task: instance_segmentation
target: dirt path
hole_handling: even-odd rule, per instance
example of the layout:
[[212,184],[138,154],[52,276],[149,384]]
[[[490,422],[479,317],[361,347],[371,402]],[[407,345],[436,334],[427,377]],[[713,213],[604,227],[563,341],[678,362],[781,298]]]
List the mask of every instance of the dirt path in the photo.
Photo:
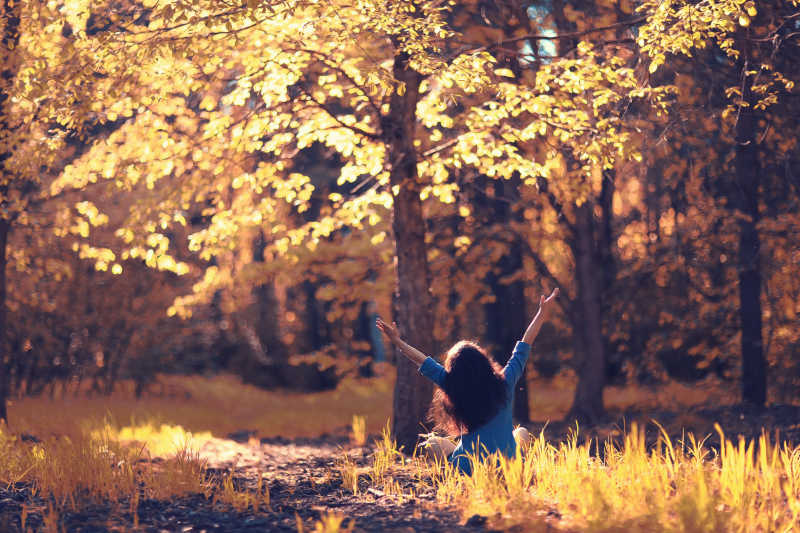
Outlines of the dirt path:
[[[124,503],[92,506],[77,512],[63,512],[59,517],[59,531],[94,533],[116,531],[177,532],[298,532],[298,516],[305,531],[314,531],[316,521],[323,515],[334,512],[345,517],[345,527],[354,519],[354,531],[383,532],[461,531],[466,532],[487,531],[480,517],[475,517],[465,524],[456,513],[436,505],[434,493],[402,498],[365,490],[356,495],[344,488],[336,466],[346,452],[360,467],[368,465],[371,448],[351,446],[345,439],[334,437],[292,440],[272,439],[260,441],[249,439],[246,431],[223,439],[216,438],[203,444],[199,452],[208,462],[209,472],[221,477],[233,471],[235,487],[256,490],[260,475],[269,488],[271,513],[238,512],[223,504],[214,505],[202,495],[193,495],[172,501],[146,500],[139,502],[137,514],[139,527],[134,529],[134,518]],[[46,531],[43,516],[47,503],[31,496],[29,487],[21,485],[0,488],[0,531],[20,531],[20,513],[24,504],[27,509],[26,531]],[[397,479],[401,486],[408,490],[412,483],[410,479]]]
[[[486,531],[475,519],[468,525],[462,525],[458,514],[434,505],[436,496],[432,493],[400,498],[362,489],[357,496],[342,487],[341,478],[335,467],[345,453],[361,467],[369,464],[372,448],[352,446],[342,438],[325,437],[316,439],[302,439],[291,441],[280,439],[263,440],[257,445],[220,439],[207,443],[200,451],[211,467],[234,471],[243,474],[242,481],[254,487],[260,474],[268,481],[273,513],[259,520],[271,531],[297,532],[297,515],[310,530],[321,514],[335,512],[355,521],[355,531]],[[397,479],[403,489],[411,489],[411,479]]]

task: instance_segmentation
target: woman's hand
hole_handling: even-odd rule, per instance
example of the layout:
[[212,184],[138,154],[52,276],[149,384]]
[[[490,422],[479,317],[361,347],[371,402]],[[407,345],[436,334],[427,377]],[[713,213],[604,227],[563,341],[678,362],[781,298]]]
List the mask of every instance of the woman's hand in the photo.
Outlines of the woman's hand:
[[400,335],[398,330],[396,324],[390,325],[384,322],[381,318],[377,318],[376,323],[377,327],[388,337],[391,342],[397,344],[400,340]]
[[542,325],[548,318],[551,312],[555,302],[555,300],[559,293],[559,289],[555,288],[549,297],[545,298],[544,294],[540,296],[539,309],[537,313],[523,335],[522,341],[526,343],[531,344],[537,336]]
[[559,288],[555,288],[552,292],[549,297],[545,298],[545,296],[543,293],[540,297],[538,314],[541,314],[543,318],[548,318],[551,312],[555,302],[554,302],[559,293]]
[[377,326],[399,350],[402,354],[418,366],[419,366],[427,359],[427,355],[408,344],[400,338],[399,330],[394,322],[391,326],[381,319],[377,317],[376,322]]

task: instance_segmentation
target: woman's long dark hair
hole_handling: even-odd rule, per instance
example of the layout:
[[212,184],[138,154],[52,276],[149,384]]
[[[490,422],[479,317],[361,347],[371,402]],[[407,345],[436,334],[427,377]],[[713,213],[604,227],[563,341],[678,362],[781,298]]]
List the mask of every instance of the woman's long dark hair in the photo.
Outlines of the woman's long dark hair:
[[446,374],[442,388],[435,391],[428,418],[434,423],[436,428],[449,434],[457,434],[465,431],[471,432],[488,422],[503,406],[507,400],[507,392],[501,368],[482,348],[475,343],[467,341],[460,341],[449,350],[444,365]]

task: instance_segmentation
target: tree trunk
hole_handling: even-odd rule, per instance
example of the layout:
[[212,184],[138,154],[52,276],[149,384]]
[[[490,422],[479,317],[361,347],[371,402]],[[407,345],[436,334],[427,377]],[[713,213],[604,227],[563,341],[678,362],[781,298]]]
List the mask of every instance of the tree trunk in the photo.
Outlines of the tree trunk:
[[107,371],[105,387],[105,395],[112,395],[119,377],[119,373],[124,361],[133,337],[132,331],[125,329],[124,324],[120,323],[116,328],[117,334],[122,337],[110,348],[107,366]]
[[[2,59],[3,63],[1,75],[4,90],[0,90],[0,137],[8,134],[9,124],[6,118],[6,104],[9,97],[7,91],[16,75],[16,58],[13,57],[19,41],[20,9],[20,1],[7,0],[3,2],[2,18],[5,22],[2,38]],[[6,278],[7,254],[7,241],[11,226],[11,221],[7,218],[0,218],[0,421],[7,421],[7,412],[6,405],[9,394],[8,388],[10,383],[8,372],[10,368],[9,360],[10,356],[7,349]],[[0,207],[4,212],[8,212],[7,194],[11,177],[7,175],[5,164],[11,154],[7,151],[0,154],[0,183]]]
[[576,350],[578,381],[568,418],[591,424],[601,419],[605,414],[602,394],[605,383],[605,353],[602,329],[602,314],[600,298],[600,278],[601,270],[597,263],[594,242],[593,203],[588,201],[576,209],[575,236],[575,243],[574,247],[577,283],[576,314],[578,321],[573,326],[577,350]]
[[[759,208],[759,192],[760,170],[757,152],[758,148],[754,132],[756,124],[751,99],[751,78],[748,75],[742,100],[751,104],[741,109],[736,128],[736,178],[738,187],[735,193],[737,200],[734,204],[746,217],[739,217],[739,227],[740,231],[738,260],[739,294],[740,299],[739,312],[741,331],[742,371],[742,401],[762,407],[766,400],[767,381],[765,357],[763,351],[761,298],[760,241],[757,225],[760,217]],[[747,63],[745,59],[742,69],[747,70]]]
[[288,358],[288,349],[282,338],[279,317],[280,305],[275,292],[275,288],[273,282],[266,282],[253,289],[256,302],[253,317],[256,321],[255,328],[260,342],[268,359],[280,363],[285,363]]
[[8,387],[9,383],[9,356],[7,348],[6,335],[7,329],[6,292],[7,243],[8,236],[10,227],[8,221],[4,219],[0,219],[0,421],[7,421],[7,402],[9,395]]
[[614,169],[603,171],[603,176],[601,192],[598,202],[601,208],[601,221],[598,239],[598,250],[596,256],[602,271],[602,292],[604,296],[612,287],[617,275],[615,260],[613,252],[614,241],[612,228],[613,216],[613,199],[615,192],[615,179],[616,173]]
[[[495,349],[494,356],[498,362],[504,365],[510,357],[516,341],[520,339],[528,324],[530,317],[528,316],[523,281],[519,279],[510,283],[500,282],[502,278],[516,274],[523,269],[521,236],[514,232],[510,232],[509,252],[500,259],[496,272],[490,271],[487,281],[496,300],[486,305],[487,340]],[[507,181],[492,180],[495,193],[488,215],[490,220],[507,228],[513,218],[519,221],[519,213],[514,213],[506,198],[519,198],[517,178]],[[513,407],[513,417],[522,423],[530,421],[526,366],[514,392]],[[481,183],[482,188],[490,185],[487,183]],[[480,206],[483,202],[473,204]]]
[[605,326],[606,333],[603,337],[605,369],[607,378],[619,380],[625,378],[622,370],[623,362],[619,353],[611,340],[614,324],[607,322],[615,320],[612,308],[614,301],[614,285],[617,278],[617,267],[614,252],[615,240],[613,234],[613,200],[615,192],[616,169],[604,170],[601,192],[597,202],[601,209],[600,226],[597,238],[597,251],[595,255],[600,273],[600,293],[601,325]]
[[[572,249],[576,266],[577,290],[572,315],[572,322],[575,350],[575,370],[579,376],[568,418],[591,424],[603,418],[605,414],[602,394],[605,383],[606,360],[602,326],[601,287],[606,282],[599,259],[600,253],[595,237],[594,210],[595,203],[590,195],[582,205],[575,207],[575,220],[572,238]],[[558,33],[567,34],[576,29],[575,23],[565,14],[565,0],[553,0],[551,10]],[[577,38],[559,39],[557,45],[558,54],[565,54],[577,45]],[[602,207],[604,201],[609,201],[611,196],[603,197],[603,193],[613,196],[613,189],[605,183],[599,200]],[[606,237],[605,228],[600,229],[601,240]]]
[[306,351],[310,352],[318,350],[331,343],[329,331],[325,329],[327,321],[324,318],[324,313],[321,309],[323,304],[316,297],[317,284],[309,280],[303,282],[301,289],[305,296],[306,302],[304,311],[305,315],[304,323],[307,325],[307,347]]
[[[417,171],[417,155],[414,145],[416,118],[416,107],[419,97],[419,86],[422,76],[410,67],[408,54],[398,53],[394,59],[393,73],[396,80],[403,85],[395,89],[391,97],[389,112],[382,120],[382,133],[391,165],[390,182],[393,189],[393,229],[396,246],[397,269],[396,320],[403,338],[423,352],[432,355],[434,350],[432,297],[430,293],[430,279],[425,238],[425,230]],[[419,374],[417,367],[398,354],[393,409],[393,434],[406,453],[413,453],[431,400],[432,384]]]
[[[282,338],[280,323],[280,303],[276,295],[273,281],[267,281],[253,288],[254,300],[253,318],[255,319],[255,329],[260,343],[267,358],[277,363],[286,363],[289,353],[288,348]],[[266,245],[266,240],[262,232],[254,244],[254,262],[264,263],[264,252]]]
[[[501,283],[499,278],[522,268],[522,251],[519,246],[512,246],[508,255],[500,261],[501,274],[489,273],[489,283],[496,300],[486,305],[487,333],[487,339],[495,348],[494,358],[503,365],[509,360],[515,344],[521,337],[527,326],[528,320],[523,282]],[[528,401],[527,370],[527,364],[514,391],[513,408],[513,416],[520,422],[528,422],[530,418]]]

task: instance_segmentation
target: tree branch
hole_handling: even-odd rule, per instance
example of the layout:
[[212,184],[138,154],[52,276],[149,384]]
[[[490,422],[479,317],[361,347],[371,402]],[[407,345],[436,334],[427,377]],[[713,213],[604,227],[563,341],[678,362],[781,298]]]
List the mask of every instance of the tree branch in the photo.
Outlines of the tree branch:
[[551,206],[556,212],[559,222],[565,225],[569,229],[572,234],[576,233],[575,226],[569,221],[564,213],[563,207],[554,194],[550,192],[546,178],[540,177],[537,180],[537,185],[540,191],[544,194]]
[[535,41],[544,40],[551,40],[572,39],[594,33],[611,30],[616,28],[632,26],[643,22],[647,19],[646,15],[636,18],[600,27],[590,28],[586,30],[558,34],[554,35],[536,34],[530,34],[498,41],[494,43],[471,49],[467,48],[458,52],[454,57],[466,53],[473,54],[494,49],[509,44],[513,44],[518,42],[531,40]]
[[379,106],[374,102],[369,94],[342,68],[329,62],[329,57],[325,54],[321,52],[304,48],[297,48],[286,51],[303,52],[318,58],[317,60],[328,68],[340,74],[349,81],[351,85],[359,91],[376,114],[376,118],[380,118],[382,114]]
[[449,148],[458,143],[461,136],[458,136],[424,152],[421,155],[426,158],[445,150]]
[[321,109],[325,111],[330,117],[343,127],[349,129],[354,132],[370,139],[377,140],[381,138],[379,134],[374,132],[370,132],[354,125],[347,124],[340,120],[330,105],[316,100],[313,96],[302,84],[298,84],[301,91],[305,94],[308,99]]

